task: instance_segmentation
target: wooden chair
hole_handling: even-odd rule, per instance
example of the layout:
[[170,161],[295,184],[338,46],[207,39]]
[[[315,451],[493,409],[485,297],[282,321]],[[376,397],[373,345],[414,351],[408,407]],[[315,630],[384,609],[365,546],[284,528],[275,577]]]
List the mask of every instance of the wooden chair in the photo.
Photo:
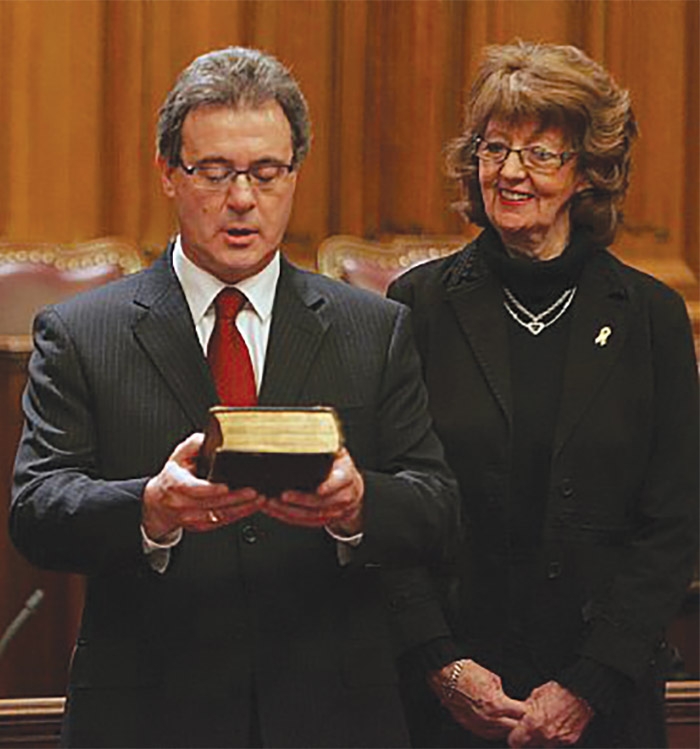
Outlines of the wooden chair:
[[105,237],[72,245],[44,243],[0,242],[0,350],[25,352],[31,349],[31,325],[35,314],[41,307],[67,298],[81,291],[90,289],[140,269],[146,264],[137,244],[122,238]]
[[469,240],[459,236],[404,235],[395,236],[387,241],[375,241],[349,235],[336,235],[328,238],[322,242],[317,251],[317,267],[320,272],[331,277],[343,280],[352,285],[384,294],[389,285],[396,277],[417,264],[448,255],[463,247]]

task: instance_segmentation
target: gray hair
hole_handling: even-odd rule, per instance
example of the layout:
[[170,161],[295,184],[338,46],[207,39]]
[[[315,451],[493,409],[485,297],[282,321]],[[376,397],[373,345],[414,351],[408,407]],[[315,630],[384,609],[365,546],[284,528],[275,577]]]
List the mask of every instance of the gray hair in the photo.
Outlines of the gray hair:
[[298,84],[287,68],[274,57],[255,49],[240,47],[229,47],[206,53],[196,58],[179,76],[160,109],[157,127],[157,152],[172,167],[179,165],[182,142],[182,128],[187,115],[191,110],[211,106],[229,106],[233,108],[257,108],[270,101],[276,101],[282,109],[291,126],[293,153],[292,162],[295,168],[301,164],[309,151],[311,138],[311,126],[307,104]]

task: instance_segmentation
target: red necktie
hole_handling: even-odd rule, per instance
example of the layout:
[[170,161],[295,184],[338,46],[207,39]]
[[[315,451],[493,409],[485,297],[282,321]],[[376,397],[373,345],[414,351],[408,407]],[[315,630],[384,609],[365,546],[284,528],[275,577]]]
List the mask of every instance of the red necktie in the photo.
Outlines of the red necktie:
[[215,381],[221,404],[228,406],[251,406],[257,403],[256,387],[252,364],[247,346],[235,323],[236,317],[246,301],[245,295],[234,287],[227,287],[221,291],[215,299],[216,317],[215,326],[209,343],[207,358]]

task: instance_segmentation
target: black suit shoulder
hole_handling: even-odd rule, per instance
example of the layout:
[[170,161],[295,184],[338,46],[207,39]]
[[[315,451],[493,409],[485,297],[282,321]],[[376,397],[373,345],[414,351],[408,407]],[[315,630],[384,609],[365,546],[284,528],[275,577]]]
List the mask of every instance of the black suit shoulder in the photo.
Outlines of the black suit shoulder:
[[609,270],[617,275],[623,284],[633,295],[637,295],[642,299],[656,307],[669,306],[673,307],[684,306],[684,301],[682,295],[657,278],[643,271],[633,267],[625,263],[608,250],[599,253],[600,260]]
[[478,238],[457,252],[442,258],[431,260],[413,267],[394,280],[388,289],[387,296],[411,307],[420,299],[424,297],[431,298],[444,293],[445,288],[460,281],[460,279],[469,275],[477,258]]

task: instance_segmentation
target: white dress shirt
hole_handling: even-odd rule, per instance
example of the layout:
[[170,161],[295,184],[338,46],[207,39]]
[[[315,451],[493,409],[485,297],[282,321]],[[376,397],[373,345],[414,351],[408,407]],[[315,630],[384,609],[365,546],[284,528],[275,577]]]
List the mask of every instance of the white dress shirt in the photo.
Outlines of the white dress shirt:
[[[280,274],[280,255],[278,250],[269,263],[258,273],[233,285],[246,296],[247,301],[236,317],[236,325],[249,350],[254,373],[257,393],[259,393],[262,381],[276,289]],[[215,323],[216,315],[214,300],[226,284],[194,263],[185,255],[179,234],[175,239],[172,259],[174,272],[180,283],[195,326],[198,339],[205,356]],[[151,565],[157,572],[164,572],[169,564],[170,549],[182,541],[183,529],[177,529],[167,538],[158,543],[149,538],[141,526],[143,547]],[[327,532],[338,542],[338,555],[341,565],[349,561],[349,545],[353,547],[358,545],[363,537],[361,533],[347,538],[339,536],[326,527]]]
[[[247,297],[247,302],[236,317],[236,325],[249,349],[258,394],[261,385],[272,316],[272,311],[280,270],[280,255],[277,251],[271,261],[255,275],[244,279],[234,286]],[[195,327],[199,341],[205,356],[210,338],[214,328],[216,315],[214,301],[221,290],[226,288],[226,284],[191,261],[184,253],[178,236],[175,241],[173,256],[173,268],[183,290]]]

